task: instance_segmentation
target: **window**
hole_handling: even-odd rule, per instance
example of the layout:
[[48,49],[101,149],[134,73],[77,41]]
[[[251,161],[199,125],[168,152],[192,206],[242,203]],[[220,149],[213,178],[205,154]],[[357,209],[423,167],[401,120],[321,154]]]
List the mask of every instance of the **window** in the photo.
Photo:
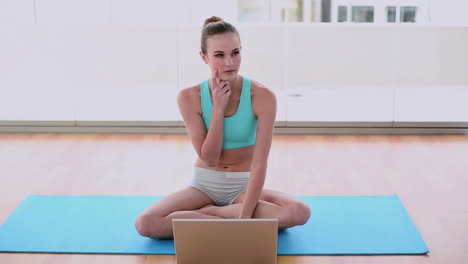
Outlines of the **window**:
[[338,6],[338,22],[346,22],[348,20],[347,17],[347,10],[348,10],[347,6]]
[[269,0],[238,0],[238,18],[240,22],[266,22],[270,20],[269,15]]
[[[317,4],[316,0],[310,0],[311,1],[310,10],[310,21],[313,22],[321,22],[317,19],[319,18],[317,15],[318,10],[317,8]],[[305,20],[308,18],[304,17]]]
[[416,21],[416,15],[417,7],[413,6],[401,6],[400,9],[400,22],[407,23],[415,23]]
[[331,15],[332,5],[331,0],[321,0],[321,22],[331,22],[332,20]]
[[[428,0],[332,0],[236,0],[238,9],[234,14],[237,14],[239,22],[312,22],[335,22],[342,23],[346,22],[365,23],[417,23],[428,21],[428,7],[423,2]],[[402,7],[398,5],[405,2]],[[418,5],[413,4],[415,1]]]
[[394,6],[388,6],[386,7],[387,21],[389,23],[395,23],[396,21],[396,7]]
[[304,21],[303,16],[303,0],[283,0],[281,10],[281,21],[284,22],[302,22]]
[[374,7],[372,6],[352,6],[352,21],[355,22],[361,23],[370,22],[374,22]]

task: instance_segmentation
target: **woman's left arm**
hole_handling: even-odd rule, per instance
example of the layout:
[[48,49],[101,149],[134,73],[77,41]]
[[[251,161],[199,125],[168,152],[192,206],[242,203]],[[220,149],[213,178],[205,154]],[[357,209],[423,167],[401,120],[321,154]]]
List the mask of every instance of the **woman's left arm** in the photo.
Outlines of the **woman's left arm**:
[[276,111],[276,98],[273,92],[262,86],[256,87],[252,94],[252,107],[257,119],[257,127],[256,142],[252,162],[251,164],[250,177],[239,218],[252,218],[259,199],[264,185],[266,175],[268,158],[272,140]]

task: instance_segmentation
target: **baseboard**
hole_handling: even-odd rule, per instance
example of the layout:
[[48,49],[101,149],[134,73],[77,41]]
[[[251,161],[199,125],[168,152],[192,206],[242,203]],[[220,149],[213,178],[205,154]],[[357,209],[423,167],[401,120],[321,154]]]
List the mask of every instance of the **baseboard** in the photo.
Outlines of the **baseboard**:
[[[276,123],[274,133],[277,134],[383,134],[457,134],[468,135],[468,123],[464,122],[452,122],[448,123],[438,122],[409,122],[401,123],[375,122],[375,124],[371,122],[304,122],[296,123],[280,121]],[[0,121],[0,133],[100,133],[133,134],[185,134],[187,133],[182,121],[82,121],[78,122],[62,121]]]

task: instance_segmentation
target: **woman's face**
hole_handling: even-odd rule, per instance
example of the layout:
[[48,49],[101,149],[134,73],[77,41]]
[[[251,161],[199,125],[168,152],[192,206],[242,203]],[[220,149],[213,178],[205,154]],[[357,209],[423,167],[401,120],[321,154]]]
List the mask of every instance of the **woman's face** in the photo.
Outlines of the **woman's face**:
[[209,66],[212,73],[216,68],[218,71],[218,76],[221,80],[230,81],[236,77],[238,73],[241,61],[240,46],[240,42],[239,38],[237,34],[232,32],[226,32],[228,33],[219,34],[211,36],[206,39],[206,49],[207,55],[200,51],[202,58]]

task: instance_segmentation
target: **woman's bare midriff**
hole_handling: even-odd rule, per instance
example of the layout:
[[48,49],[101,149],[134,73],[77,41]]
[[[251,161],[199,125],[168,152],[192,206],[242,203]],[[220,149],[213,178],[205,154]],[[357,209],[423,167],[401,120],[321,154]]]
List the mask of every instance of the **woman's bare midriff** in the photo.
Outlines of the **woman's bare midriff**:
[[198,158],[195,164],[195,166],[208,169],[221,171],[240,172],[245,172],[250,171],[251,162],[253,156],[254,146],[250,146],[242,148],[234,149],[222,150],[220,160],[217,167],[209,167],[202,159]]

